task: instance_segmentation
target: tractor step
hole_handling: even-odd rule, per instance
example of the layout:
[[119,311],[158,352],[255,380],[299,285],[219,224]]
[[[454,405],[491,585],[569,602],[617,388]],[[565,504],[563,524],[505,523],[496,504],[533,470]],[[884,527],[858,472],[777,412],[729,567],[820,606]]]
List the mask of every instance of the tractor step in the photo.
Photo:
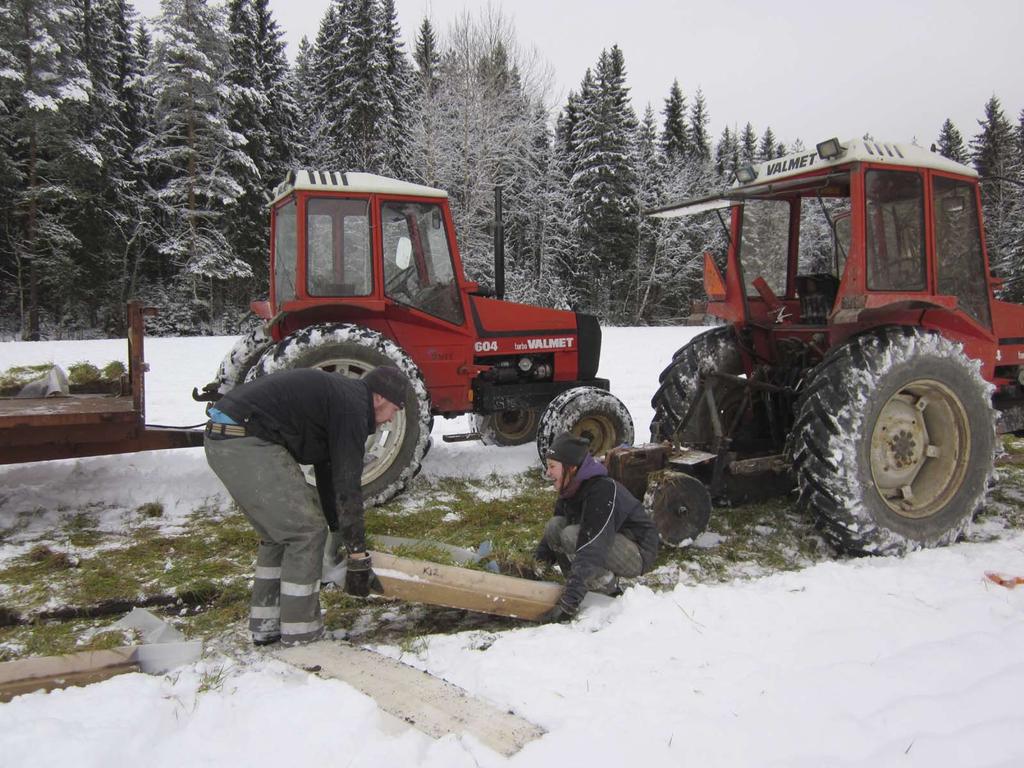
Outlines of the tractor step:
[[442,436],[443,441],[447,443],[459,442],[478,441],[482,440],[482,434],[479,432],[470,432],[466,433],[446,434]]

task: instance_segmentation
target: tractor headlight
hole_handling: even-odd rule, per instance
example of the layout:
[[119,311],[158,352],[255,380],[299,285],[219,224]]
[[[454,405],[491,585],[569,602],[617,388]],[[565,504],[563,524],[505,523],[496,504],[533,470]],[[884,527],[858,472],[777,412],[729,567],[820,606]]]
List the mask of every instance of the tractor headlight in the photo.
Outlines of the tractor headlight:
[[525,356],[520,358],[518,362],[518,367],[520,371],[524,373],[528,373],[533,367],[533,360],[529,357]]

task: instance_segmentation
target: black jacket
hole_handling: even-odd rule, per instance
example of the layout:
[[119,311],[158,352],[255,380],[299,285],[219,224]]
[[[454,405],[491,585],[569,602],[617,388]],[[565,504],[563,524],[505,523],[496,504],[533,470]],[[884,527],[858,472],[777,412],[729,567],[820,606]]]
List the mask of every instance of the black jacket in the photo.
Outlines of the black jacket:
[[658,535],[656,527],[641,503],[620,483],[603,473],[583,479],[574,495],[561,498],[556,502],[554,516],[566,516],[568,525],[580,525],[575,556],[560,603],[570,612],[575,612],[587,591],[586,582],[596,569],[605,567],[609,549],[617,532],[621,533],[638,545],[643,563],[642,572],[647,572],[654,564],[658,550]]
[[336,516],[348,551],[365,551],[365,539],[361,485],[366,440],[376,427],[371,393],[362,381],[315,369],[294,369],[260,377],[235,388],[217,402],[216,407],[245,427],[250,434],[285,447],[298,463],[314,465],[319,495],[328,522]]

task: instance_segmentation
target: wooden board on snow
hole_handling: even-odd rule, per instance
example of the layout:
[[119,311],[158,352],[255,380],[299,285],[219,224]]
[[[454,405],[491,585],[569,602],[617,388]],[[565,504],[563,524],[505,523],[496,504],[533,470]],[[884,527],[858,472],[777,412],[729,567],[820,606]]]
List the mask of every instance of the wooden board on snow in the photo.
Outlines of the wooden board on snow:
[[70,654],[65,656],[37,657],[13,661],[0,664],[0,702],[6,702],[19,695],[39,690],[47,691],[72,686],[81,686],[107,679],[120,674],[139,671],[140,667],[134,659],[131,647],[110,650],[88,651]]
[[452,734],[468,733],[490,748],[505,756],[512,756],[526,744],[544,734],[543,729],[510,712],[501,709],[444,680],[377,653],[342,642],[320,641],[315,643],[276,650],[273,654],[281,660],[310,672],[341,680],[374,699],[382,710],[410,724],[434,738]]
[[556,583],[535,581],[503,575],[400,557],[376,551],[372,553],[373,568],[384,588],[384,595],[402,600],[463,609],[496,615],[535,620],[555,605],[561,595],[563,587]]

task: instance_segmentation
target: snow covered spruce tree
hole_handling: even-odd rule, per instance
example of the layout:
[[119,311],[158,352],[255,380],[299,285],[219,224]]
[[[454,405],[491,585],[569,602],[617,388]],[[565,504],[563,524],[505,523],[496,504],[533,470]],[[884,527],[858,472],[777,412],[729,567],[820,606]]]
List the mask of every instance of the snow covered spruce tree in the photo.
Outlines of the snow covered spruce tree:
[[393,1],[387,0],[334,0],[325,13],[314,45],[298,57],[298,88],[308,100],[300,100],[302,123],[309,132],[303,143],[308,147],[305,157],[308,166],[349,171],[361,171],[403,177],[407,175],[413,100],[413,70],[401,45]]
[[147,63],[137,44],[135,28],[137,14],[127,0],[96,0],[81,5],[75,29],[80,57],[90,77],[89,99],[69,109],[77,150],[66,162],[73,191],[72,224],[78,243],[72,254],[75,267],[66,278],[73,281],[70,304],[64,306],[63,328],[94,329],[120,333],[124,330],[124,303],[131,297],[152,219],[147,210],[145,169],[135,153],[149,132],[147,100],[143,75]]
[[699,87],[695,94],[690,113],[690,134],[694,155],[706,161],[711,158],[711,139],[707,129],[710,119],[705,98],[701,89]]
[[223,231],[223,214],[245,192],[231,171],[242,167],[255,174],[253,163],[242,150],[245,138],[229,128],[225,115],[226,84],[223,75],[229,70],[226,27],[222,13],[204,0],[162,0],[152,71],[155,94],[154,135],[141,147],[142,158],[152,167],[155,177],[155,194],[159,209],[157,249],[166,260],[164,278],[175,285],[175,296],[162,308],[165,325],[179,333],[194,333],[203,313],[207,322],[217,314],[215,280],[249,277],[252,273],[248,265],[237,257]]
[[981,187],[988,253],[994,273],[1006,279],[1002,292],[1004,299],[1019,301],[1024,299],[1024,260],[1019,247],[1024,209],[1020,187],[1010,180],[1020,178],[1022,167],[1021,149],[1012,125],[1005,116],[999,99],[993,95],[984,106],[984,119],[979,121],[980,131],[971,142],[971,155],[975,168],[982,177]]
[[937,141],[938,152],[945,157],[964,164],[969,163],[969,156],[961,133],[948,117],[942,125]]
[[238,257],[248,264],[253,273],[253,280],[238,283],[239,303],[244,305],[253,293],[266,293],[268,281],[267,244],[269,240],[269,222],[265,209],[265,196],[272,187],[281,182],[294,162],[296,153],[293,141],[299,120],[282,32],[269,10],[269,0],[230,0],[227,6],[230,41],[226,112],[229,129],[244,138],[243,152],[250,162],[231,169],[243,191],[224,218],[227,237]]
[[415,99],[410,140],[416,156],[411,163],[412,171],[427,186],[437,186],[440,160],[439,135],[440,117],[439,102],[435,97],[440,86],[440,74],[441,61],[436,35],[429,19],[424,17],[415,40],[413,58],[415,66],[414,91]]
[[625,62],[621,49],[615,47],[602,51],[592,76],[585,77],[580,93],[571,162],[573,173],[570,183],[580,248],[573,265],[576,279],[583,283],[579,288],[583,309],[597,315],[606,322],[623,322],[628,315],[621,300],[627,289],[636,244],[638,223],[636,170],[634,164],[637,119],[629,102],[629,90],[625,83]]
[[[657,241],[639,316],[646,322],[677,322],[689,315],[694,301],[703,299],[701,276],[704,250],[719,250],[722,239],[720,227],[713,217],[694,216],[661,221],[657,227]],[[707,157],[693,139],[694,133],[701,134],[709,118],[705,99],[698,91],[697,122],[688,123],[679,83],[674,83],[665,101],[662,146],[664,150],[662,196],[656,203],[695,197],[711,192],[713,175]],[[688,141],[682,148],[673,150],[673,144],[667,137],[681,134],[684,129]]]
[[74,207],[74,193],[68,179],[68,159],[88,150],[76,137],[70,113],[72,106],[87,101],[91,88],[88,71],[80,59],[75,30],[82,17],[71,3],[60,0],[16,0],[0,9],[0,114],[6,159],[0,166],[10,193],[2,207],[3,225],[0,243],[2,278],[16,298],[22,338],[39,340],[42,323],[41,308],[67,304],[76,268],[71,256],[78,243],[68,215]]

